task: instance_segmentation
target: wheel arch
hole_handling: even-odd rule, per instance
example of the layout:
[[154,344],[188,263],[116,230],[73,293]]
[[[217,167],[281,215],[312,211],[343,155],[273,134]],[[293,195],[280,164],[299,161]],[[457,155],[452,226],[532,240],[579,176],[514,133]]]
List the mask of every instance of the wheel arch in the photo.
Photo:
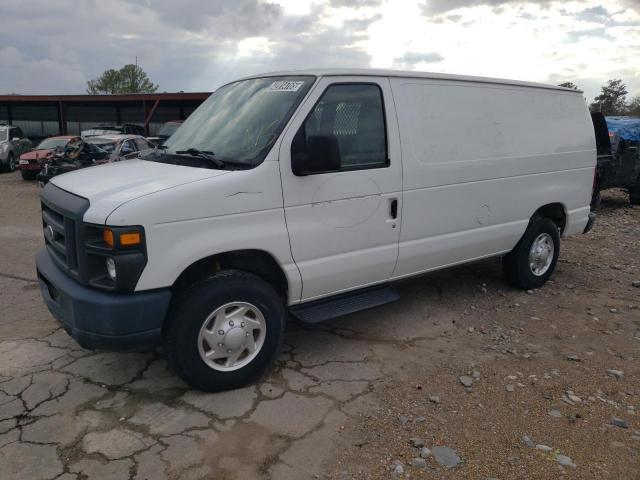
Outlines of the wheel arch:
[[531,219],[538,217],[542,217],[549,218],[559,227],[561,237],[566,227],[567,223],[567,213],[566,208],[563,204],[558,202],[554,202],[542,206],[535,211],[531,217]]
[[195,282],[217,272],[230,269],[235,269],[255,274],[271,285],[286,304],[289,297],[289,282],[284,270],[273,256],[266,251],[257,249],[243,249],[214,254],[197,260],[183,270],[172,285],[172,290],[176,293]]

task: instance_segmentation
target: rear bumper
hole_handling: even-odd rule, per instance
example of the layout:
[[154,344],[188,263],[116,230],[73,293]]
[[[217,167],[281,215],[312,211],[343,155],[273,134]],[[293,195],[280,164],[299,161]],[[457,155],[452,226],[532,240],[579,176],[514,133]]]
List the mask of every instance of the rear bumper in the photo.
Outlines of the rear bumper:
[[169,307],[172,292],[168,288],[145,292],[118,294],[104,292],[83,286],[69,277],[55,265],[46,250],[41,250],[36,257],[37,274],[42,295],[47,306],[54,317],[83,348],[113,350],[134,349],[152,346],[159,342],[163,323]]
[[596,219],[596,214],[592,212],[588,214],[588,220],[587,224],[584,229],[583,234],[585,234],[592,230],[594,224]]

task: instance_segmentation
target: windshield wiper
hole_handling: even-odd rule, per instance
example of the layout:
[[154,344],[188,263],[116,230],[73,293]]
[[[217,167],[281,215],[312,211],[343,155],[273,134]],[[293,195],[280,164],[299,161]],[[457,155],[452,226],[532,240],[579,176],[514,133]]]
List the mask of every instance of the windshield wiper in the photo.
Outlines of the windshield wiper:
[[177,151],[175,153],[179,155],[183,155],[188,154],[192,156],[199,157],[211,162],[219,168],[225,168],[225,162],[213,156],[215,154],[210,151],[202,151],[198,149],[194,148],[188,148],[190,149]]

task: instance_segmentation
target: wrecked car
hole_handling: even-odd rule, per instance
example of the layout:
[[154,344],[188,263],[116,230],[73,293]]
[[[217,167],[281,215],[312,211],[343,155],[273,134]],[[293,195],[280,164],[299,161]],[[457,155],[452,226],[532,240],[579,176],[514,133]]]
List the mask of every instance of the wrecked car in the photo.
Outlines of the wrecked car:
[[63,148],[58,148],[50,159],[44,162],[42,169],[37,178],[42,187],[53,177],[67,172],[100,164],[136,158],[142,152],[155,147],[143,137],[136,135],[105,135],[96,137],[80,138],[76,137],[75,141],[69,143]]
[[79,140],[79,137],[73,136],[56,136],[44,139],[32,150],[21,155],[18,163],[18,167],[24,180],[34,180],[42,169],[42,165],[53,157],[55,149],[59,147],[65,147],[69,142]]
[[597,112],[592,114],[597,143],[598,157],[592,199],[592,207],[597,208],[600,203],[602,190],[613,188],[621,188],[628,191],[631,205],[640,205],[640,156],[639,152],[640,134],[640,118],[626,117],[606,117]]

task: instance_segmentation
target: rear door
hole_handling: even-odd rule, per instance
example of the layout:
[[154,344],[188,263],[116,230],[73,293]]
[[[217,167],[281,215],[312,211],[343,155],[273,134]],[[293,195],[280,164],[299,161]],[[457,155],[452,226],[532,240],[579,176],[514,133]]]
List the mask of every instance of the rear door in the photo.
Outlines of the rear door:
[[[280,162],[286,219],[293,257],[300,271],[303,283],[302,300],[308,300],[384,281],[390,277],[394,269],[398,254],[402,181],[402,170],[396,118],[388,79],[383,77],[325,77],[320,80],[292,121],[284,135],[280,151]],[[320,136],[339,151],[339,160],[331,171],[315,171],[302,175],[293,173],[291,162],[293,142],[303,142],[305,148]]]

